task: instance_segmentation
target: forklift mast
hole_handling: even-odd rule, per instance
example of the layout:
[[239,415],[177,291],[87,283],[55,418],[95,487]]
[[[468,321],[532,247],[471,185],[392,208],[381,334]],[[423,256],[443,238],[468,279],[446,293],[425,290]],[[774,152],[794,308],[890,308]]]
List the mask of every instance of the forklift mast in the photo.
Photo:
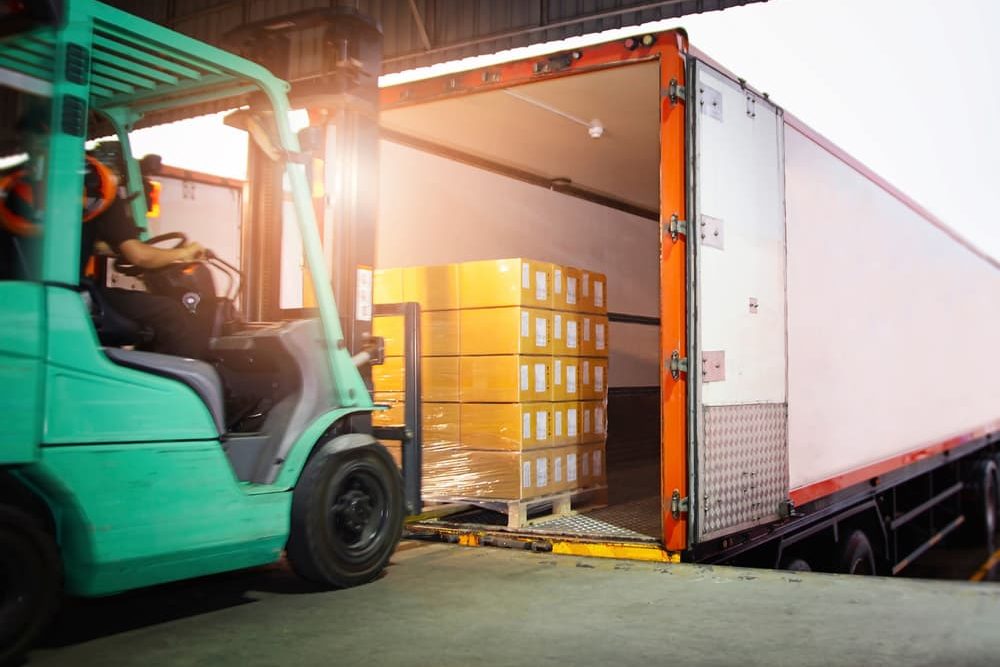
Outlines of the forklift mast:
[[[349,7],[336,7],[302,11],[241,26],[228,35],[229,46],[287,80],[295,79],[296,67],[292,59],[294,34],[306,30],[323,30],[320,74],[293,82],[290,94],[291,107],[308,110],[310,126],[299,135],[308,159],[313,201],[336,301],[339,305],[345,344],[352,355],[362,352],[371,336],[373,276],[378,175],[378,80],[382,55],[382,32],[378,23]],[[246,307],[249,319],[276,321],[292,314],[280,304],[280,283],[282,236],[282,187],[280,167],[252,146],[248,171],[251,197],[244,241],[247,280]],[[313,307],[311,283],[304,284],[303,307]],[[356,417],[366,422],[353,424],[355,430],[370,432],[370,415]],[[371,389],[371,365],[364,364],[359,368],[367,386]]]

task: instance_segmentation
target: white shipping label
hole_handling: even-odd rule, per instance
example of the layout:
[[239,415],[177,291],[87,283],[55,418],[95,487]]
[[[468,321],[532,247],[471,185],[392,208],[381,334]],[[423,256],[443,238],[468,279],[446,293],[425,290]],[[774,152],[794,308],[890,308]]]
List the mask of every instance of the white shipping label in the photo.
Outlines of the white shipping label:
[[527,262],[522,265],[522,289],[530,289],[530,266]]
[[604,411],[602,407],[598,407],[594,409],[594,425],[596,434],[604,434]]
[[582,409],[583,423],[583,434],[587,435],[591,433],[591,429],[590,420],[591,414],[590,409]]
[[577,410],[576,408],[569,408],[567,411],[567,436],[574,439],[577,435],[577,425],[578,421]]
[[529,366],[526,364],[522,364],[520,367],[520,391],[529,391]]
[[590,342],[590,325],[591,323],[590,318],[582,318],[582,338],[584,342]]
[[599,281],[594,281],[594,303],[596,307],[603,307],[604,301],[604,295],[603,282]]
[[554,436],[560,439],[563,435],[563,415],[562,410],[558,409],[554,411]]
[[566,336],[566,346],[570,349],[575,349],[578,347],[577,342],[577,320],[567,319],[566,326],[567,335]]
[[536,317],[535,324],[535,347],[543,348],[547,346],[547,319],[544,317]]
[[[547,458],[541,457],[536,459],[535,464],[537,488],[542,488],[548,485],[548,479]],[[595,456],[595,461],[597,460]]]
[[536,411],[536,440],[540,442],[546,440],[548,437],[548,428],[547,421],[548,413],[545,411]]
[[530,461],[525,461],[522,466],[522,488],[531,488],[531,466]]
[[371,322],[373,313],[373,270],[370,268],[357,268],[356,296],[356,320]]
[[604,368],[600,365],[594,365],[594,391],[598,393],[603,393],[604,379],[603,380],[604,373]]
[[581,362],[582,366],[582,384],[585,386],[590,384],[590,363],[588,360],[584,360]]
[[522,425],[522,438],[525,440],[531,439],[532,428],[531,427],[531,415],[529,412],[525,412],[522,417],[523,424]]
[[530,313],[527,311],[521,311],[521,337],[526,338],[530,336]]
[[562,273],[561,269],[555,268],[553,275],[553,294],[562,294]]
[[575,364],[569,363],[566,366],[566,390],[567,394],[575,394],[577,391],[577,369]]
[[583,298],[589,298],[589,288],[590,278],[589,273],[584,272],[581,277],[582,279],[582,294]]
[[577,479],[577,457],[575,453],[570,453],[566,455],[566,472],[567,482],[575,482]]
[[567,283],[566,296],[566,303],[570,305],[575,305],[577,302],[577,278],[572,276],[567,276],[566,285]]
[[602,473],[602,453],[600,449],[598,449],[593,451],[593,463],[592,467],[593,471],[593,475],[596,477],[600,477]]
[[582,475],[585,477],[589,477],[590,475],[589,465],[590,457],[585,454],[581,458],[582,468]]
[[595,346],[597,350],[605,350],[605,325],[602,323],[595,323]]
[[558,456],[554,458],[554,462],[553,479],[555,484],[561,483],[563,478],[562,469],[562,456]]
[[543,271],[539,271],[535,273],[536,280],[535,291],[536,300],[543,301],[547,300],[547,274]]
[[553,371],[554,379],[554,385],[557,386],[561,385],[561,376],[562,362],[560,359],[556,359],[553,361],[554,367]]
[[562,336],[562,316],[559,314],[554,314],[553,319],[554,324],[553,329],[553,336],[554,340],[561,340]]
[[535,385],[534,389],[536,393],[544,393],[546,390],[545,364],[535,364],[534,370],[535,378]]

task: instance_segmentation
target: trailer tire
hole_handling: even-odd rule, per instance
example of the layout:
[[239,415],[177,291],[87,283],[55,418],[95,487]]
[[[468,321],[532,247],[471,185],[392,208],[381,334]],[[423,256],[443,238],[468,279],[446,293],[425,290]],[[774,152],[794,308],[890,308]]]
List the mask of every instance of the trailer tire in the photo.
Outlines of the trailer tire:
[[876,575],[876,568],[875,555],[871,544],[865,533],[861,530],[854,530],[843,543],[840,551],[839,566],[837,571],[845,574]]
[[24,654],[48,623],[58,604],[61,590],[61,565],[56,544],[53,538],[32,516],[12,507],[0,505],[0,665],[13,664]]
[[381,573],[395,549],[401,536],[405,512],[402,478],[390,456],[370,435],[348,434],[337,437],[322,445],[307,464],[293,493],[290,534],[287,549],[287,556],[294,570],[303,578],[321,585],[343,589],[371,581]]
[[994,553],[997,547],[998,511],[998,505],[1000,493],[998,489],[998,468],[996,462],[991,459],[984,459],[975,466],[972,480],[974,493],[970,499],[971,507],[969,514],[969,539],[977,546],[981,544],[985,546],[986,553],[990,555]]

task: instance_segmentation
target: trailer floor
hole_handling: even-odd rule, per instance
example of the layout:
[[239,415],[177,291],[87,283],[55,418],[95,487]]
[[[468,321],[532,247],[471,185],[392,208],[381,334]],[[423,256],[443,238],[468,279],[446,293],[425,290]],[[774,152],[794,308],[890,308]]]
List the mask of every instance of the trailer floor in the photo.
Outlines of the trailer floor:
[[41,646],[31,656],[30,665],[411,665],[652,665],[872,665],[984,665],[1000,663],[1000,585],[807,574],[577,558],[491,548],[470,548],[436,543],[404,542],[383,578],[367,586],[341,591],[317,591],[300,582],[284,565],[207,578],[109,598],[71,602]]

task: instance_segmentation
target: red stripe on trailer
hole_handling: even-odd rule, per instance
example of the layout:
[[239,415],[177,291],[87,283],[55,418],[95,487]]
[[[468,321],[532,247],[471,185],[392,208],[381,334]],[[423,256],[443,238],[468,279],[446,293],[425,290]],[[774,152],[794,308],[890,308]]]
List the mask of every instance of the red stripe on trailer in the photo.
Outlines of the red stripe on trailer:
[[970,432],[899,455],[817,482],[791,490],[790,497],[796,506],[800,506],[864,482],[870,482],[882,475],[935,455],[941,454],[964,444],[1000,430],[1000,419]]

